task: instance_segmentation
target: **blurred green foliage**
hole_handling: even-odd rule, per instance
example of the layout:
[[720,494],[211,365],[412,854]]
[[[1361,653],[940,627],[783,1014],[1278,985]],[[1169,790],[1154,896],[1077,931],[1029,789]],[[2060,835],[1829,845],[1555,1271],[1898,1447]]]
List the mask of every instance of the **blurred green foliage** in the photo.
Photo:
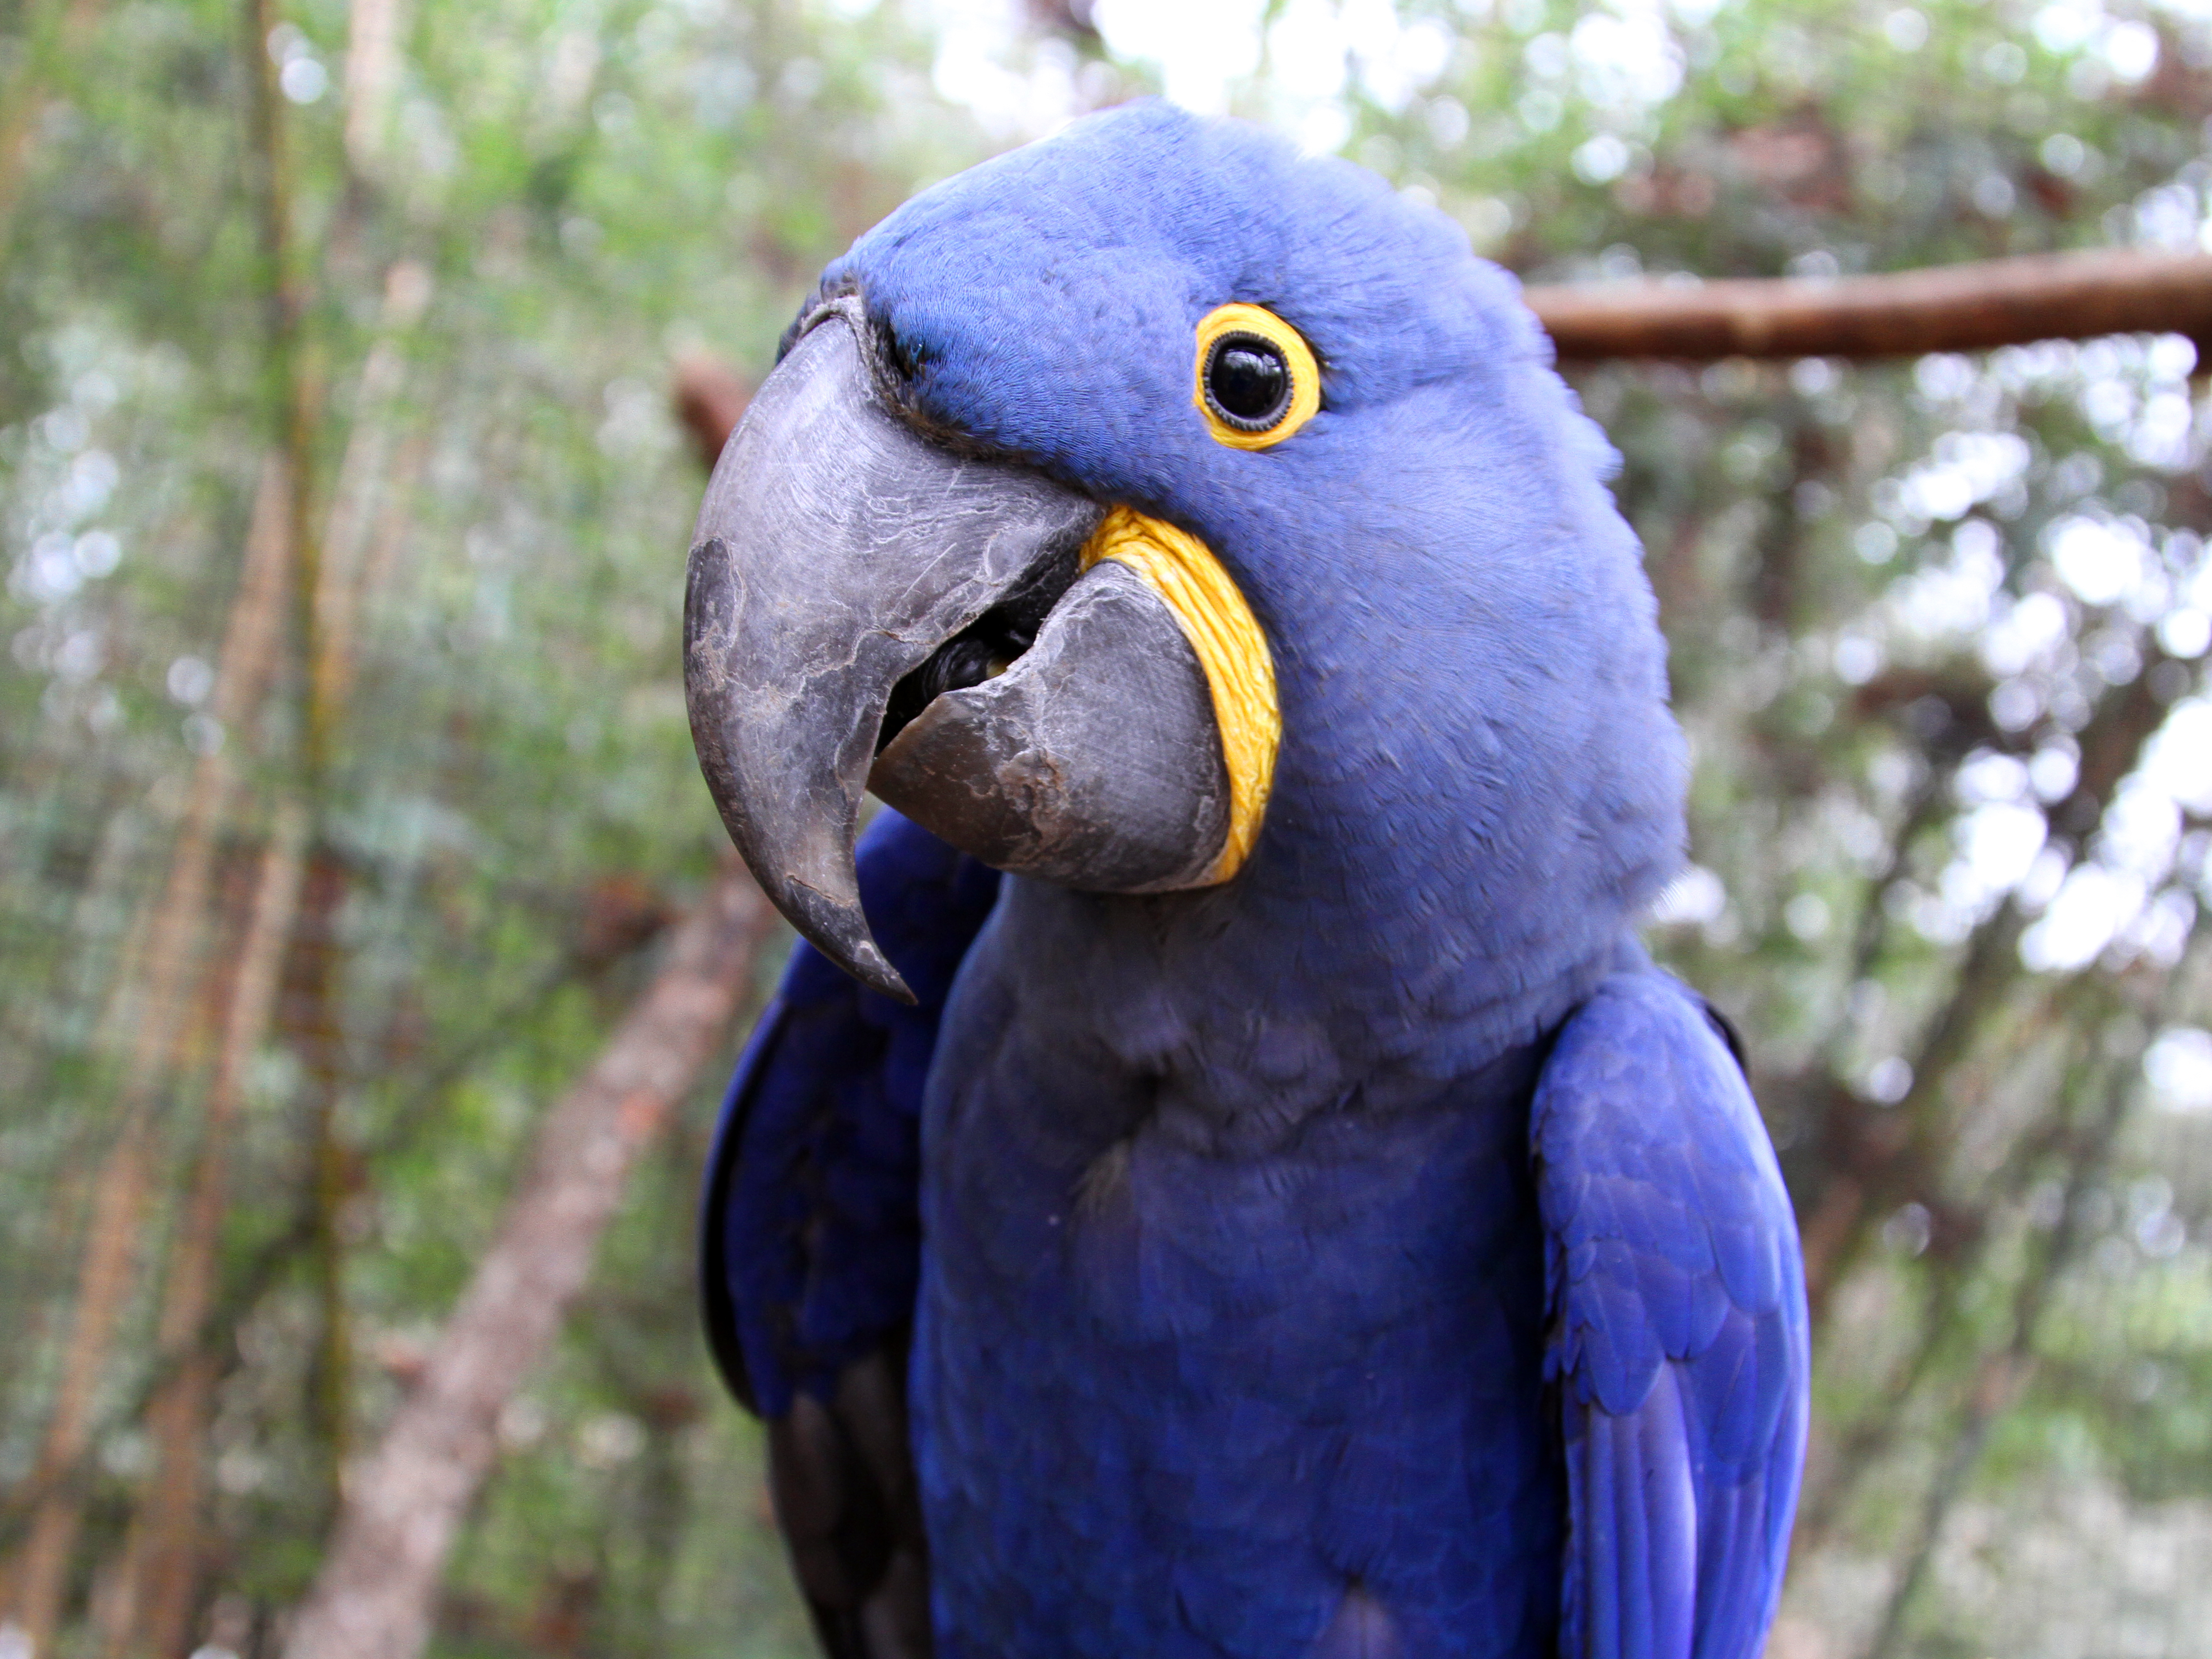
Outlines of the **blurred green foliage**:
[[[319,1313],[302,1243],[313,1220],[301,1048],[319,1018],[338,1024],[356,1425],[381,1420],[488,1237],[536,1111],[582,1070],[647,966],[638,956],[659,917],[696,891],[725,843],[692,763],[676,661],[681,560],[699,473],[665,404],[671,353],[708,349],[760,367],[814,269],[918,184],[982,152],[974,125],[929,92],[926,41],[887,14],[862,26],[796,6],[671,8],[526,3],[387,7],[404,31],[376,109],[345,99],[349,9],[304,5],[265,41],[236,4],[124,3],[73,26],[58,7],[17,9],[16,27],[75,29],[68,51],[40,66],[16,36],[12,95],[39,104],[0,283],[0,499],[10,568],[0,704],[0,955],[7,981],[0,1154],[0,1321],[21,1334],[0,1413],[0,1478],[21,1494],[46,1417],[90,1175],[112,1125],[119,1036],[111,1010],[122,957],[159,890],[194,753],[228,744],[265,803],[300,765],[297,665],[246,732],[214,730],[203,709],[283,389],[270,384],[270,275],[257,224],[249,51],[278,58],[318,519],[350,511],[368,594],[356,676],[321,799],[310,885],[341,966],[323,1000],[295,950],[236,1168],[225,1260],[234,1326],[217,1421],[210,1587],[242,1601],[256,1641],[313,1574],[330,1500],[308,1398]],[[506,1428],[513,1448],[454,1571],[453,1651],[802,1652],[765,1514],[756,1443],[712,1384],[694,1328],[687,1209],[713,1101],[703,1092],[633,1193],[591,1304]],[[76,1594],[79,1617],[115,1552],[148,1455],[132,1405],[148,1386],[154,1281],[147,1284],[112,1375]],[[165,1200],[182,1190],[200,1075],[186,1071],[168,1105]],[[249,805],[228,828],[218,880],[234,915],[266,807]],[[175,1218],[167,1201],[143,1227],[149,1267]],[[364,391],[364,367],[380,347],[398,372]]]

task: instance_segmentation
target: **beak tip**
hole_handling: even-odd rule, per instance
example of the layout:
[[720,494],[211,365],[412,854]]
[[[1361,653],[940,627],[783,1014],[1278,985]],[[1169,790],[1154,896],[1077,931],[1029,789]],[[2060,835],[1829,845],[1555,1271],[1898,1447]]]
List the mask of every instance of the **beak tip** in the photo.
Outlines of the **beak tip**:
[[878,951],[875,940],[862,940],[860,946],[848,953],[840,953],[831,959],[870,989],[910,1007],[921,1006],[921,999],[914,994],[884,953]]
[[815,949],[867,988],[908,1006],[918,1006],[918,999],[876,942],[856,898],[839,897],[801,878],[763,883],[771,900]]
[[885,961],[880,974],[866,974],[861,976],[871,988],[908,1006],[919,1006],[919,999],[893,968]]

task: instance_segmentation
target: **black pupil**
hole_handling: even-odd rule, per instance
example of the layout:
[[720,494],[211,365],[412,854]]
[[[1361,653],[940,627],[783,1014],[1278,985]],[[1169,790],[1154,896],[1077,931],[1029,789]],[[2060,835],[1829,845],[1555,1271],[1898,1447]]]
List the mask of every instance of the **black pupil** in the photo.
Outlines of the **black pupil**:
[[1213,398],[1225,414],[1249,421],[1260,421],[1275,413],[1286,400],[1290,378],[1288,367],[1280,352],[1270,344],[1257,340],[1239,338],[1225,342],[1215,353],[1209,376],[1209,388]]

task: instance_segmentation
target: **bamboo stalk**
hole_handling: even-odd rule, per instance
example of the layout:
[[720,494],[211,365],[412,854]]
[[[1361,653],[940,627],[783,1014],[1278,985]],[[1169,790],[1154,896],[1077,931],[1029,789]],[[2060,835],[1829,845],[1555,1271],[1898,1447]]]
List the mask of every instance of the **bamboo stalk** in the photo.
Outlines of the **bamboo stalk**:
[[[391,416],[405,378],[398,337],[418,319],[430,294],[428,274],[412,262],[400,262],[387,275],[382,330],[365,363],[359,400],[335,489],[314,591],[307,693],[308,728],[321,734],[307,769],[307,783],[319,794],[354,684],[363,611],[392,573],[392,546],[407,520],[407,500],[425,451],[420,437],[409,440],[380,514],[376,497],[388,483]],[[323,1328],[312,1402],[325,1438],[333,1502],[351,1446],[352,1334],[344,1279],[345,1241],[339,1224],[356,1161],[337,1113],[349,1070],[337,1006],[343,993],[347,954],[335,922],[350,885],[349,868],[325,849],[314,860],[312,901],[303,911],[300,945],[310,958],[308,1007],[300,1043],[312,1092],[310,1173],[315,1200],[313,1266]]]
[[615,1212],[629,1171],[721,1040],[750,986],[757,949],[773,932],[775,915],[749,879],[731,867],[674,934],[665,964],[617,1028],[592,1068],[540,1124],[522,1180],[436,1345],[423,1377],[374,1447],[350,1469],[333,1544],[283,1648],[284,1659],[416,1659],[428,1642],[447,1555],[494,1456],[497,1417],[549,1344],[587,1279],[599,1240]]
[[349,1185],[350,1161],[337,1119],[348,1068],[340,1006],[346,957],[337,921],[350,888],[350,871],[329,843],[319,842],[311,851],[293,948],[302,971],[298,994],[287,1023],[304,1068],[309,1127],[307,1170],[315,1224],[308,1261],[319,1327],[307,1394],[311,1425],[320,1438],[327,1502],[334,1508],[350,1443],[353,1347],[349,1308],[344,1292],[345,1245],[340,1222]]
[[[310,295],[293,222],[295,202],[290,138],[276,65],[264,46],[283,18],[278,0],[242,0],[250,80],[248,144],[254,171],[267,325],[266,376],[270,411],[300,483],[290,503],[295,566],[294,610],[304,678],[296,786],[312,816],[319,816],[332,758],[338,712],[316,669],[325,655],[321,597],[325,590],[323,546],[312,517],[309,482],[318,447],[319,404],[308,368],[306,324]],[[312,1018],[302,1052],[312,1133],[310,1165],[319,1209],[313,1263],[320,1330],[310,1406],[323,1442],[325,1480],[333,1504],[348,1451],[353,1354],[343,1284],[344,1245],[339,1224],[346,1157],[336,1117],[344,1069],[336,1018],[325,1006]],[[340,898],[319,878],[329,866],[312,855],[302,921],[325,936]],[[338,974],[328,963],[319,981],[326,1002]]]
[[[301,565],[300,593],[306,669],[302,785],[311,807],[320,805],[356,675],[361,614],[376,579],[389,570],[389,559],[369,556],[372,536],[382,533],[374,500],[388,469],[392,416],[406,377],[401,339],[420,318],[431,293],[428,274],[412,261],[400,261],[387,272],[379,334],[365,361],[349,433],[314,568]],[[298,944],[310,961],[308,1006],[300,1042],[310,1091],[310,1177],[316,1200],[315,1281],[321,1316],[321,1346],[314,1373],[313,1408],[324,1437],[332,1501],[350,1448],[353,1364],[351,1324],[344,1284],[345,1243],[340,1224],[355,1161],[337,1116],[349,1070],[340,1012],[347,957],[335,922],[350,885],[349,871],[325,846],[312,859]],[[309,442],[311,428],[295,421],[298,442]]]

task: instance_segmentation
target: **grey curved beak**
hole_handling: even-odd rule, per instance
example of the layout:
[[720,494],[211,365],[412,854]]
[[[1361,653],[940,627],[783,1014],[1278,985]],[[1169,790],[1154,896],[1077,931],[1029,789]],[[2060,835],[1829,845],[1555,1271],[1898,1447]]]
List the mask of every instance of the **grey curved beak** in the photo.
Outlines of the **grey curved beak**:
[[[924,439],[884,404],[854,320],[833,311],[801,338],[763,385],[716,464],[698,520],[688,568],[684,635],[687,698],[694,740],[705,776],[731,836],[767,896],[805,938],[869,986],[910,1001],[908,988],[872,938],[860,906],[853,854],[860,807],[895,691],[995,611],[1042,616],[1075,579],[1078,552],[1102,515],[1097,504],[1018,467],[963,459]],[[954,688],[981,678],[979,672],[949,679]]]

